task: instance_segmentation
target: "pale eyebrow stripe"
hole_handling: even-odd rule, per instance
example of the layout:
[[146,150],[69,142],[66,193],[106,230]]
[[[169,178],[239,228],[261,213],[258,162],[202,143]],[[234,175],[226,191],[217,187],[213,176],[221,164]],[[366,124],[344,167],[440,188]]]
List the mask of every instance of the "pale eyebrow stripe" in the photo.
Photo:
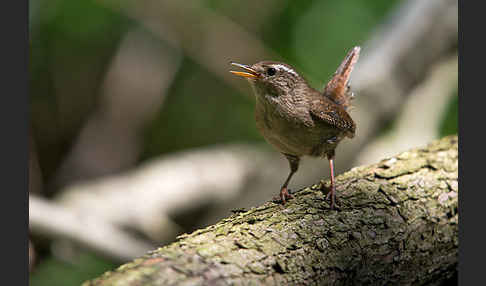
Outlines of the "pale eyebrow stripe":
[[278,64],[274,66],[281,68],[286,71],[294,75],[297,75],[295,71],[293,69],[289,68],[286,66],[279,64]]

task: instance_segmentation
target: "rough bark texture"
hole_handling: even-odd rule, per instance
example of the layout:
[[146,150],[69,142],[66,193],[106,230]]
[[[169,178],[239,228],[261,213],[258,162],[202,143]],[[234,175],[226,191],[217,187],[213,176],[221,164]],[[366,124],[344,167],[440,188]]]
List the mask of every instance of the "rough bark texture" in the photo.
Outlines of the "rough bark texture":
[[318,184],[295,193],[295,198],[284,206],[270,202],[243,212],[238,212],[216,224],[179,237],[177,241],[106,273],[94,280],[86,282],[82,285],[426,285],[436,285],[453,276],[456,271],[458,252],[458,140],[455,135],[433,142],[424,149],[414,149],[383,160],[377,164],[355,168],[337,177],[338,210],[331,211]]

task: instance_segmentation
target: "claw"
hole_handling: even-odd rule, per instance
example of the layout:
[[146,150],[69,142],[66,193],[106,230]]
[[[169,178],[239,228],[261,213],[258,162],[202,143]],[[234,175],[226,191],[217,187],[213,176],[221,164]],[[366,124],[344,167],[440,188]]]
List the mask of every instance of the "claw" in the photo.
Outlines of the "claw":
[[331,185],[331,187],[327,187],[323,185],[322,185],[321,189],[323,192],[327,191],[327,193],[325,197],[326,200],[330,200],[330,209],[333,210],[335,206],[335,202],[336,198],[335,191]]
[[294,197],[295,196],[291,195],[286,187],[285,187],[281,189],[280,194],[280,198],[282,202],[283,205],[285,205],[287,199],[293,199]]
[[330,209],[332,210],[334,209],[335,201],[335,194],[333,189],[331,187],[331,191],[326,195],[326,200],[330,200]]

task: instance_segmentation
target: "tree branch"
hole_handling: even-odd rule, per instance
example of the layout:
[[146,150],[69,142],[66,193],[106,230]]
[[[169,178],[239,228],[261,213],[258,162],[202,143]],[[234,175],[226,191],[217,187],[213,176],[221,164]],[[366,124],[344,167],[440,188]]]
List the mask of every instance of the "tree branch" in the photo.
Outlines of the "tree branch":
[[[154,251],[92,281],[87,281],[82,285],[183,285],[277,285],[354,285],[358,284],[377,285],[411,285],[438,284],[454,275],[457,265],[458,235],[458,141],[457,136],[450,136],[433,142],[424,149],[413,149],[373,165],[358,167],[337,177],[338,210],[331,211],[318,184],[295,193],[295,198],[284,206],[269,202],[245,212],[239,212],[213,225],[179,237],[178,241]],[[321,183],[329,186],[329,181]]]
[[[29,197],[29,228],[34,233],[68,240],[95,251],[116,261],[126,261],[146,251],[151,248],[152,244],[144,240],[135,238],[109,222],[87,212],[81,213],[48,201],[32,194]],[[161,217],[162,222],[164,217]]]

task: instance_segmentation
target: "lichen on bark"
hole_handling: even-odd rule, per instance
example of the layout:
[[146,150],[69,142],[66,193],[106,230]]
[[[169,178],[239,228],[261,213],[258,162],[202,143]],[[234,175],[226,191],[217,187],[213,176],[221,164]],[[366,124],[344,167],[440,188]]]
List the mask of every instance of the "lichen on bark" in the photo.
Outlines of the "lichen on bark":
[[299,191],[285,206],[270,201],[244,212],[238,212],[209,227],[179,236],[176,242],[152,251],[144,256],[83,284],[88,285],[413,285],[438,284],[452,276],[456,271],[458,251],[458,136],[450,136],[433,142],[424,148],[413,149],[383,160],[376,164],[354,168],[336,178],[338,199],[338,208],[331,211],[321,188],[330,184],[328,180]]

